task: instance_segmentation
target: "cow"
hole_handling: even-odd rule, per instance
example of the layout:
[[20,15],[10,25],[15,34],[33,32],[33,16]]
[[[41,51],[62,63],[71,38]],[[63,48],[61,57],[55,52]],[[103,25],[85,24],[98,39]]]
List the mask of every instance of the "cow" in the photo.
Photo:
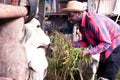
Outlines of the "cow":
[[29,67],[28,74],[28,78],[31,80],[43,80],[46,75],[46,71],[47,71],[48,64],[46,56],[45,48],[50,44],[50,39],[44,32],[40,26],[40,25],[39,21],[35,18],[34,18],[28,23],[26,23],[24,27],[25,27],[25,33],[22,43],[24,44],[27,56],[28,66]]
[[27,71],[28,67],[27,62],[27,57],[26,55],[24,46],[21,43],[21,41],[24,35],[24,29],[23,31],[24,22],[24,18],[9,18],[5,19],[1,19],[0,22],[0,80],[26,80]]

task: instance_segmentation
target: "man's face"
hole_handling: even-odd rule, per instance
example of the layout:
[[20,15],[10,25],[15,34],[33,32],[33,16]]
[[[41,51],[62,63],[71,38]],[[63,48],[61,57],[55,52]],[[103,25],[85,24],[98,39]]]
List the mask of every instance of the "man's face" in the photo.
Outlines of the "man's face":
[[75,11],[71,12],[73,11],[69,11],[68,13],[67,11],[68,19],[69,21],[74,24],[77,23],[79,23],[82,19],[83,10],[82,12]]

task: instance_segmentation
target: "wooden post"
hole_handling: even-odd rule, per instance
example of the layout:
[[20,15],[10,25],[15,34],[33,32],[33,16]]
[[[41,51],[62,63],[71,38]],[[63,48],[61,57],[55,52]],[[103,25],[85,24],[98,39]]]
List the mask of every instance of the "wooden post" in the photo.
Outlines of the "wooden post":
[[5,4],[11,4],[11,0],[0,0],[0,3]]
[[39,20],[41,24],[42,29],[45,29],[43,27],[43,23],[45,16],[45,0],[40,0],[39,3]]
[[18,0],[11,0],[12,4],[13,5],[19,6],[18,5]]
[[95,4],[95,0],[88,0],[88,11],[95,13],[96,8]]
[[20,6],[16,6],[4,4],[0,4],[0,19],[5,18],[11,18],[15,17],[13,18],[20,17],[25,17],[27,15],[28,11],[26,7]]

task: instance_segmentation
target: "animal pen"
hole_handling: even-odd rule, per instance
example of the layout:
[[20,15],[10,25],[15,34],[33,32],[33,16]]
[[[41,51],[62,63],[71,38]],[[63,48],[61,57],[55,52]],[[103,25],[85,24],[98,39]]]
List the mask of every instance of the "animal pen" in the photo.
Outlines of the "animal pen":
[[[27,59],[25,54],[25,50],[22,44],[21,45],[21,41],[24,35],[24,24],[29,22],[35,16],[36,12],[36,0],[0,0],[0,80],[4,79],[5,80],[26,80],[28,66],[27,63]],[[39,18],[37,19],[39,19],[43,29],[51,29],[56,28],[54,29],[59,30],[64,33],[64,35],[57,32],[53,32],[52,35],[56,36],[51,40],[52,42],[53,52],[52,57],[54,58],[48,57],[48,63],[49,63],[47,76],[46,76],[45,80],[68,80],[72,79],[72,80],[76,79],[79,80],[79,79],[83,80],[83,78],[87,73],[83,71],[83,77],[82,74],[81,73],[82,69],[80,72],[81,67],[80,63],[84,65],[82,62],[82,61],[87,63],[90,59],[90,58],[88,55],[86,59],[80,59],[81,57],[80,52],[84,49],[82,48],[78,49],[72,48],[69,42],[68,38],[64,37],[67,34],[68,37],[72,37],[71,36],[72,28],[69,30],[67,29],[69,28],[63,29],[63,27],[73,26],[66,20],[67,16],[64,14],[60,13],[60,10],[56,10],[56,12],[52,13],[48,13],[44,12],[45,5],[45,1],[47,0],[40,0]],[[120,15],[118,11],[120,11],[118,3],[120,2],[119,0],[88,0],[88,10],[109,16],[111,16],[113,10],[113,14],[115,12],[115,21],[118,22],[119,20],[119,15]],[[68,30],[65,34],[64,31],[66,30]],[[60,3],[63,5],[64,1]],[[79,75],[79,77],[75,77],[77,76],[75,74]],[[50,71],[53,71],[53,73],[50,73]],[[58,55],[60,53],[63,55]],[[118,80],[120,79],[118,75]],[[47,20],[44,19],[47,17]],[[58,6],[61,7],[63,7],[62,6]],[[88,74],[90,74],[89,71]],[[58,1],[60,0],[55,0]],[[105,7],[107,8],[102,8]],[[68,0],[64,0],[66,1]]]

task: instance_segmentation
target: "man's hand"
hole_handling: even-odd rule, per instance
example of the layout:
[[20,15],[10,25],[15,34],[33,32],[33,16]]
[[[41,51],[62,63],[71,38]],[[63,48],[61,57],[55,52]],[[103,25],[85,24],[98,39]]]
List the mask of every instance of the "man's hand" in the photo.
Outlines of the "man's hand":
[[88,50],[84,50],[83,52],[83,56],[90,55],[89,51]]

